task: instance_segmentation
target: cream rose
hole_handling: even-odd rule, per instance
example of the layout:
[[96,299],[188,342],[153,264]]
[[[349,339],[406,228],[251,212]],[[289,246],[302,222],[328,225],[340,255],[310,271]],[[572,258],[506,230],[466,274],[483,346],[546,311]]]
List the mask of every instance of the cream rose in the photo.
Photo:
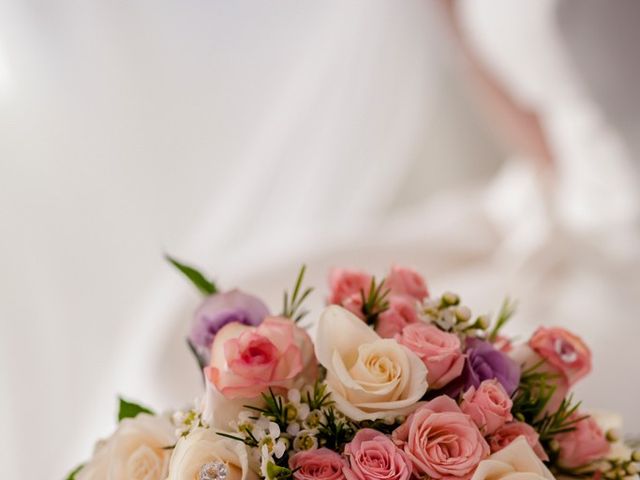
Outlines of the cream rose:
[[148,480],[162,480],[166,478],[171,450],[165,448],[173,446],[176,440],[174,430],[169,420],[164,417],[145,414],[140,414],[134,418],[124,419],[110,438],[99,443],[92,459],[77,475],[77,480],[94,480],[98,479],[125,480],[136,478]]
[[554,480],[554,477],[532,449],[527,441],[524,437],[519,437],[503,449],[492,455],[487,459],[480,462],[471,480]]
[[226,472],[228,480],[257,480],[259,476],[250,469],[246,447],[243,443],[218,436],[213,429],[197,429],[179,440],[171,457],[167,480],[192,480],[200,477],[202,469],[221,469]]
[[342,307],[331,305],[324,310],[319,320],[316,345],[317,358],[327,371],[326,381],[338,409],[352,419],[358,421],[375,419],[408,414],[419,406],[418,402],[427,390],[427,369],[419,357],[393,339],[382,339],[360,319]]

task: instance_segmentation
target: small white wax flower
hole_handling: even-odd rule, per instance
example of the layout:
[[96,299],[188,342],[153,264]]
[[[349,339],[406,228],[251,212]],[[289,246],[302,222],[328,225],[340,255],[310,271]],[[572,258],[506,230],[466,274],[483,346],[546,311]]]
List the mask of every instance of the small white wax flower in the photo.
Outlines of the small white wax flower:
[[439,326],[445,330],[450,330],[456,324],[454,312],[450,310],[445,310],[442,314],[436,321]]
[[295,451],[304,451],[314,449],[318,447],[318,442],[316,437],[317,431],[315,430],[301,430],[295,438],[293,442],[293,446]]
[[286,432],[291,436],[294,437],[300,432],[301,427],[299,423],[295,422],[288,424]]
[[280,436],[281,432],[280,428],[278,424],[274,422],[269,422],[268,431],[270,437],[274,439],[278,438]]
[[186,419],[186,415],[184,412],[180,411],[175,411],[172,416],[172,420],[175,425],[179,425],[183,424],[185,419]]
[[251,421],[252,421],[252,417],[255,416],[255,413],[246,410],[242,410],[238,415],[238,419],[239,423],[245,423]]
[[287,449],[288,444],[282,440],[278,440],[275,445],[273,452],[276,457],[276,458],[280,458],[283,456]]
[[301,394],[299,390],[297,389],[290,389],[287,394],[287,397],[289,401],[297,406],[301,401]]
[[254,435],[258,441],[259,441],[267,437],[269,437],[274,439],[280,436],[280,431],[279,427],[276,423],[272,422],[265,418],[261,416],[255,423]]
[[310,408],[308,404],[300,404],[297,410],[297,416],[298,420],[303,421],[308,417],[310,412]]
[[306,429],[314,429],[318,427],[322,423],[326,422],[326,417],[321,410],[315,410],[310,412],[304,421],[303,424]]
[[272,462],[272,458],[266,445],[263,445],[261,449],[261,457],[260,461],[261,473],[262,477],[266,479],[269,478],[268,475],[267,468],[269,463]]

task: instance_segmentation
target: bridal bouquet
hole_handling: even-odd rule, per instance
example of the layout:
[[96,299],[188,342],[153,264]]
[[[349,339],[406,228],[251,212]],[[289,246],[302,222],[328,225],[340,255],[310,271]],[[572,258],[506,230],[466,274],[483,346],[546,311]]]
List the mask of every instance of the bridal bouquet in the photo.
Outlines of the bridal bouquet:
[[591,369],[591,352],[579,337],[561,328],[539,328],[527,341],[517,343],[501,332],[514,310],[507,300],[491,323],[487,316],[474,316],[454,292],[431,297],[422,276],[407,268],[395,267],[381,280],[365,272],[343,269],[331,271],[327,306],[315,315],[315,342],[311,339],[304,303],[312,289],[303,287],[304,267],[278,313],[273,315],[259,298],[237,290],[221,291],[196,269],[168,259],[206,295],[194,318],[188,343],[203,372],[205,386],[202,398],[183,410],[157,414],[137,404],[120,400],[119,425],[111,437],[98,443],[92,458],[68,477],[77,480],[254,480],[258,479],[333,480],[539,480],[566,477],[618,480],[636,477],[640,454],[620,441],[616,417],[587,413],[569,392]]

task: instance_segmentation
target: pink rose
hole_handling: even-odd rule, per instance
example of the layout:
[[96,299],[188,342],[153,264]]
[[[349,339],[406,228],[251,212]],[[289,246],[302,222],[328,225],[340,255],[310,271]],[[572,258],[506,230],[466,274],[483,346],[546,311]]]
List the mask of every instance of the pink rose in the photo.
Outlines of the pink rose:
[[355,315],[359,318],[363,320],[366,318],[363,312],[363,298],[361,293],[355,293],[342,300],[341,306]]
[[508,337],[499,334],[493,342],[493,344],[496,349],[505,353],[510,353],[513,349],[512,340]]
[[470,416],[484,435],[489,435],[493,433],[507,422],[513,419],[511,412],[513,402],[501,384],[495,379],[484,380],[477,389],[472,386],[463,394],[462,401],[460,406],[462,411]]
[[539,435],[529,424],[517,421],[506,423],[506,424],[496,430],[488,439],[491,453],[495,453],[503,449],[509,445],[517,438],[523,436],[531,448],[542,461],[548,461],[549,457],[544,450],[539,441]]
[[385,287],[389,289],[392,294],[409,296],[417,300],[421,301],[428,297],[429,293],[423,277],[412,269],[398,266],[393,266],[389,274],[385,280]]
[[332,269],[329,280],[330,286],[329,304],[335,304],[342,305],[345,300],[356,295],[360,297],[364,291],[365,298],[368,295],[372,280],[372,276],[368,273],[356,270],[344,269]]
[[401,332],[405,326],[418,322],[418,317],[416,309],[416,303],[414,299],[402,296],[391,296],[389,300],[389,308],[380,314],[378,317],[375,330],[382,338],[392,338]]
[[467,479],[471,477],[478,464],[489,455],[489,447],[478,428],[468,415],[464,414],[453,399],[442,395],[418,408],[405,422],[393,432],[394,441],[404,449],[411,459],[418,474],[436,479]]
[[265,391],[268,387],[291,388],[298,377],[303,376],[310,380],[315,376],[317,366],[312,342],[306,332],[298,327],[289,319],[278,317],[268,317],[257,327],[234,323],[227,324],[216,335],[212,348],[210,366],[204,369],[206,376],[222,395],[229,399],[240,398],[252,398]]
[[293,475],[295,480],[345,480],[343,470],[347,465],[345,460],[337,453],[326,448],[319,448],[321,449],[300,452],[291,457],[289,461],[290,468],[295,471]]
[[588,374],[591,369],[591,352],[581,339],[563,328],[550,328],[540,327],[534,334],[529,341],[529,346],[543,359],[550,365],[554,367],[564,378],[569,387],[573,386],[576,382]]
[[[570,469],[585,466],[595,461],[603,458],[610,450],[610,446],[605,436],[595,420],[591,417],[586,417],[573,425],[574,430],[560,434],[555,437],[560,446],[558,458],[559,465]],[[570,418],[575,420],[582,416],[576,413]]]
[[406,454],[401,450],[385,435],[373,429],[363,429],[358,431],[354,438],[345,448],[345,454],[349,461],[349,467],[344,470],[345,477],[349,480],[407,480],[411,477],[412,465]]
[[427,378],[430,389],[436,389],[441,388],[461,374],[464,366],[464,357],[462,352],[460,339],[455,334],[444,332],[434,326],[421,323],[414,323],[405,327],[400,335],[396,335],[396,340],[418,355],[426,366],[428,371]]

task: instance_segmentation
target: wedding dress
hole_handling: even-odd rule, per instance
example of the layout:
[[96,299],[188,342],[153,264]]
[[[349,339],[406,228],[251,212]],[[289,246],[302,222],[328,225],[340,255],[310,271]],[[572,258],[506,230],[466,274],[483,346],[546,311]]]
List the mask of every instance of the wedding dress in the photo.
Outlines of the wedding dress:
[[[640,335],[637,301],[640,297],[640,250],[637,164],[631,160],[638,153],[593,97],[583,71],[574,68],[568,43],[561,37],[567,16],[562,2],[548,1],[522,3],[468,0],[459,9],[465,31],[478,53],[519,101],[539,114],[557,163],[557,172],[539,172],[534,158],[512,157],[488,185],[447,190],[403,211],[398,209],[381,221],[372,222],[367,218],[350,219],[361,226],[348,234],[333,230],[319,246],[312,238],[295,246],[270,244],[266,261],[263,237],[226,261],[213,251],[214,260],[204,264],[216,272],[225,271],[220,281],[262,294],[277,306],[283,285],[290,284],[301,262],[307,262],[309,283],[326,290],[326,273],[331,266],[350,265],[382,273],[391,262],[412,265],[427,275],[433,293],[453,288],[478,312],[495,312],[506,294],[518,301],[519,309],[511,331],[531,332],[538,325],[561,325],[582,335],[594,351],[594,371],[577,389],[587,408],[605,408],[623,413],[629,433],[640,431],[640,417],[634,414],[638,391],[632,379],[640,358],[636,343]],[[156,376],[168,369],[182,372],[191,363],[185,349],[166,358],[167,347],[174,352],[176,335],[184,334],[194,302],[175,299],[173,322],[168,330],[157,333],[157,360],[131,372],[131,385],[141,376]],[[187,378],[181,374],[172,382],[152,390],[155,397],[177,397],[173,392],[199,389],[197,375]],[[165,303],[148,320],[167,316]],[[315,306],[322,305],[322,294],[315,295]],[[576,9],[587,21],[588,9]],[[207,244],[206,233],[195,242]],[[191,251],[205,253],[203,248],[194,247]]]

